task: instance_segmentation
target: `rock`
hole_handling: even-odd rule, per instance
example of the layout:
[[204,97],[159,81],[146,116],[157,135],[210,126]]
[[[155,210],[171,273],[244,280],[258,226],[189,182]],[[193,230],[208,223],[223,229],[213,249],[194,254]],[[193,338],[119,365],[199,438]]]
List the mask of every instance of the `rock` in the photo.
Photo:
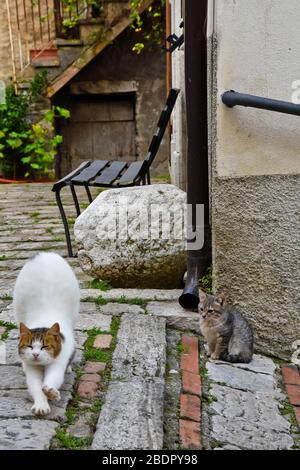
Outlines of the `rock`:
[[[182,293],[182,290],[178,289],[134,289],[136,288],[124,289],[120,288],[118,289],[112,289],[108,291],[99,291],[99,289],[81,289],[81,300],[85,303],[81,305],[84,310],[85,306],[84,305],[87,300],[91,299],[95,299],[101,295],[106,301],[112,300],[116,300],[122,297],[124,297],[130,301],[137,298],[147,301],[155,300],[160,301],[176,301]],[[105,306],[102,307],[108,307],[109,303]],[[126,304],[121,305],[125,308]],[[111,313],[112,315],[115,313]]]
[[[276,364],[270,358],[259,355],[254,354],[253,356],[253,360],[248,364],[244,364],[240,363],[234,365],[235,368],[239,368],[262,374],[273,375],[276,369]],[[215,364],[229,364],[222,361],[215,361]]]
[[111,316],[98,313],[95,312],[94,314],[86,314],[84,313],[80,314],[79,319],[75,326],[76,331],[77,330],[88,330],[94,328],[98,328],[105,331],[110,330],[111,320]]
[[164,317],[166,318],[167,326],[173,328],[185,330],[190,330],[200,334],[199,316],[198,312],[188,311],[183,308],[176,302],[163,302],[152,301],[147,304],[147,310],[148,314],[156,316]]
[[259,392],[255,393],[224,387],[214,384],[211,390],[211,394],[219,400],[217,401],[213,401],[210,405],[210,412],[222,416],[230,421],[233,421],[238,418],[242,418],[247,422],[255,422],[257,427],[263,426],[264,428],[279,432],[284,432],[288,433],[290,428],[290,423],[279,413],[278,402],[273,396],[266,393]]
[[77,349],[84,349],[84,345],[87,339],[87,333],[80,331],[75,331],[75,340]]
[[117,345],[113,357],[113,362],[112,379],[126,379],[136,376],[142,378],[163,377],[165,372],[166,350],[166,340],[165,321],[163,318],[159,318],[143,315],[138,316],[130,314],[126,314],[122,318],[118,336]]
[[14,313],[12,306],[12,304],[11,304],[1,311],[0,316],[0,321],[12,323],[16,323],[16,321]]
[[[27,391],[28,390],[10,390],[6,391],[0,390],[0,418],[26,418],[30,419],[34,416],[31,411],[32,402]],[[66,420],[65,413],[66,408],[71,396],[71,392],[61,391],[61,401],[57,402],[53,402],[50,404],[51,408],[50,414],[45,417],[39,419],[45,419],[65,421]]]
[[147,380],[136,377],[129,380],[130,381],[111,382],[107,391],[106,400],[101,412],[98,423],[92,446],[93,450],[104,450],[109,449],[118,451],[127,449],[136,450],[158,450],[162,449],[163,443],[163,416],[164,394],[164,380],[161,378],[155,378]]
[[16,389],[27,388],[26,386],[25,377],[24,373],[21,367],[15,366],[9,366],[4,365],[0,366],[0,378],[1,376],[0,384],[0,389]]
[[274,377],[266,374],[260,374],[222,363],[207,362],[208,378],[213,381],[229,387],[235,388],[242,390],[256,392],[262,392],[270,394],[276,394],[276,383]]
[[276,450],[291,449],[294,444],[292,437],[286,433],[278,432],[253,422],[248,422],[241,418],[237,418],[234,420],[228,420],[221,416],[212,416],[212,425],[213,429],[211,434],[211,438],[217,441],[225,442],[233,445],[237,445],[241,448],[249,450]]
[[[81,302],[81,314],[97,314],[99,313],[104,315],[119,316],[127,313],[144,314],[144,310],[140,306],[128,304],[124,303],[110,302],[104,305],[97,305],[92,302]],[[99,297],[99,290],[98,295]]]
[[[101,193],[85,211],[77,218],[74,228],[75,237],[78,248],[78,258],[82,269],[92,277],[109,280],[115,287],[127,287],[178,288],[186,267],[186,255],[185,234],[183,228],[179,223],[184,214],[186,199],[185,193],[176,187],[166,184],[108,190]],[[164,234],[160,233],[159,215],[158,211],[163,211],[163,219],[171,222]],[[175,231],[178,224],[182,232],[180,236]],[[150,209],[152,214],[157,213],[157,217],[150,216]]]
[[51,440],[55,433],[58,423],[46,420],[34,420],[8,419],[0,420],[0,450],[49,450]]
[[18,343],[19,342],[14,339],[12,340],[6,340],[5,343],[5,364],[11,365],[16,364],[14,365],[19,365],[21,364],[21,360],[18,353]]

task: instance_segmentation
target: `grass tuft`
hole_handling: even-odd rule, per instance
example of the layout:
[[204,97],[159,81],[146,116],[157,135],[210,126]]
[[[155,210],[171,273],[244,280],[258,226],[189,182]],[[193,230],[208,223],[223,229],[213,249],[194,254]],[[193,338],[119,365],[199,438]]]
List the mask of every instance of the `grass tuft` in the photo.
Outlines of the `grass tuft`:
[[96,289],[98,289],[105,292],[111,290],[112,288],[112,286],[109,281],[98,279],[93,279],[89,284],[89,288]]

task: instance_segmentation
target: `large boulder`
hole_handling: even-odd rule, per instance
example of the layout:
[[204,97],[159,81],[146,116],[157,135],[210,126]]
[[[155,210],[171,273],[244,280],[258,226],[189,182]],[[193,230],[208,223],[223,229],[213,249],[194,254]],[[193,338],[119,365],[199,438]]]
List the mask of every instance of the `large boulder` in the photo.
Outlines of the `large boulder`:
[[128,188],[112,189],[102,192],[84,212],[80,215],[76,221],[74,229],[78,252],[79,263],[84,271],[93,277],[110,281],[116,287],[178,288],[186,267],[186,246],[183,220],[185,216],[186,195],[183,191],[172,185],[156,184],[156,185],[132,187]]

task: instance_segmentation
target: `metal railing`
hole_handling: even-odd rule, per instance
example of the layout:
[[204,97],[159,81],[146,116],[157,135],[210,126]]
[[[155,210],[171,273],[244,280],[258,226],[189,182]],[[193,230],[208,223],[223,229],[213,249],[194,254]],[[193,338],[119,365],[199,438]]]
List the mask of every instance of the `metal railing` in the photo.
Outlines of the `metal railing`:
[[79,30],[77,25],[79,20],[86,20],[92,17],[93,12],[86,0],[76,0],[75,4],[69,9],[68,2],[64,0],[5,0],[6,4],[9,37],[12,67],[12,75],[15,82],[28,66],[33,58],[39,57],[45,50],[55,48],[55,38],[79,38]]
[[240,93],[233,90],[224,92],[221,97],[224,104],[231,108],[237,106],[249,107],[277,112],[291,115],[295,115],[300,116],[300,105],[289,102],[273,99],[257,96],[248,94]]

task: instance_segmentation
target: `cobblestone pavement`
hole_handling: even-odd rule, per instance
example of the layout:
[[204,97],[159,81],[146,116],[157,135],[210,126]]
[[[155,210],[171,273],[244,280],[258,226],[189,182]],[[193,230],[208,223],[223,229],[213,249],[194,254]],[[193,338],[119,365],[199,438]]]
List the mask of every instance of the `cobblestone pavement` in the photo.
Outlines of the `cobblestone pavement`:
[[[197,313],[183,311],[177,301],[180,291],[117,289],[105,291],[90,288],[91,279],[81,271],[76,258],[68,259],[80,281],[81,291],[81,317],[76,329],[77,348],[74,371],[66,375],[61,401],[53,406],[51,413],[43,419],[33,417],[30,410],[31,406],[17,352],[17,331],[14,327],[14,317],[11,304],[12,289],[17,275],[27,258],[42,250],[49,250],[66,256],[64,234],[51,186],[44,184],[29,185],[0,185],[0,339],[0,450],[9,449],[89,448],[96,449],[180,449],[290,449],[298,445],[299,431],[293,411],[282,386],[279,366],[271,359],[257,355],[249,366],[206,362],[201,338]],[[69,194],[66,198],[68,218],[74,218],[74,209]],[[296,407],[300,387],[293,378],[292,384]]]

